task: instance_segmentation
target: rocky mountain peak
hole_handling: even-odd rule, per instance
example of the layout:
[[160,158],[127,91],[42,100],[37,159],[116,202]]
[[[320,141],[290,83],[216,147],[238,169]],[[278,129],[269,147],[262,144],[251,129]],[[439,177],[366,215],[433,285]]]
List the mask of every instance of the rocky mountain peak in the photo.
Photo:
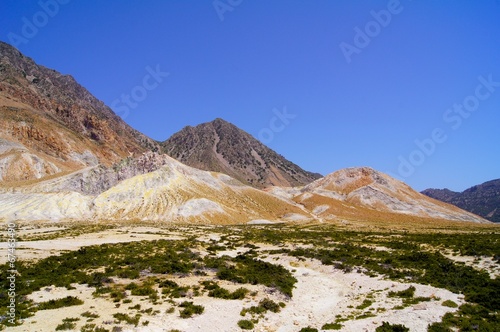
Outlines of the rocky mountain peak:
[[201,124],[194,127],[186,127],[172,136],[162,144],[163,151],[178,160],[190,166],[205,170],[225,173],[247,184],[260,188],[271,186],[299,186],[304,185],[320,177],[320,175],[305,171],[264,145],[248,133],[220,118],[218,118],[210,122]]
[[0,171],[0,178],[9,183],[38,179],[62,172],[75,170],[100,163],[108,166],[130,155],[138,155],[149,150],[160,150],[157,143],[129,126],[101,101],[96,98],[86,89],[77,83],[73,77],[39,65],[8,44],[0,42],[0,140],[0,145],[9,150],[0,155],[0,161],[4,166]]

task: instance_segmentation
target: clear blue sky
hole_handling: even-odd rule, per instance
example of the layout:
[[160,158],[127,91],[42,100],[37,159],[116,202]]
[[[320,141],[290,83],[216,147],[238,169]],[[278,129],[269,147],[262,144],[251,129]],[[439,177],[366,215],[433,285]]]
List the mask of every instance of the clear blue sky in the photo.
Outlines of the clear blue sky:
[[[430,187],[462,190],[472,185],[500,177],[500,82],[500,54],[500,1],[409,1],[315,1],[281,0],[159,1],[5,0],[0,3],[0,40],[17,44],[18,49],[42,65],[73,76],[98,98],[114,108],[130,125],[157,140],[163,140],[187,125],[194,125],[221,117],[259,138],[263,138],[270,147],[305,169],[325,174],[349,166],[369,166],[397,177],[418,190]],[[291,114],[283,121],[276,118],[275,111]],[[149,71],[160,71],[156,81]],[[126,105],[124,95],[132,96]]]

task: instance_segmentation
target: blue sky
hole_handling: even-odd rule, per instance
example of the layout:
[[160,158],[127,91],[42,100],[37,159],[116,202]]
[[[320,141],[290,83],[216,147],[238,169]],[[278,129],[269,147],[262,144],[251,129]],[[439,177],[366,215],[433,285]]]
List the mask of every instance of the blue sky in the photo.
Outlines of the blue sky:
[[133,127],[157,140],[163,140],[187,125],[194,125],[221,117],[259,138],[276,151],[305,169],[326,174],[349,166],[369,166],[399,178],[419,191],[429,187],[460,190],[500,176],[500,1],[409,1],[300,1],[230,0],[186,1],[6,0],[0,3],[0,39],[16,45],[19,50],[40,64],[71,75],[98,98],[109,105]]

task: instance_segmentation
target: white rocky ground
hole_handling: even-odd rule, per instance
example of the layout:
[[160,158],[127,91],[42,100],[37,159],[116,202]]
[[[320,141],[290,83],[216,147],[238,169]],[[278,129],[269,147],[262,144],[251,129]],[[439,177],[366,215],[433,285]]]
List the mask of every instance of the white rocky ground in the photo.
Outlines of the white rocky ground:
[[[282,301],[286,303],[286,307],[279,313],[267,313],[256,325],[254,331],[298,331],[304,327],[310,326],[320,329],[323,324],[335,321],[337,317],[348,318],[343,324],[342,331],[372,331],[384,321],[405,325],[412,331],[426,331],[427,325],[438,320],[447,312],[457,310],[441,305],[444,300],[451,300],[460,305],[464,301],[461,296],[445,290],[423,285],[411,284],[416,287],[415,296],[431,297],[432,301],[424,302],[401,309],[395,308],[401,305],[401,299],[387,297],[388,291],[398,291],[408,288],[410,284],[402,283],[369,277],[357,272],[345,273],[330,266],[325,266],[315,260],[300,261],[293,257],[273,255],[262,259],[281,264],[292,272],[298,281],[293,292],[292,300],[263,286],[243,285],[250,290],[258,293],[243,300],[226,300],[210,298],[205,295],[191,299],[196,304],[203,305],[205,309],[203,314],[187,319],[179,318],[179,307],[172,313],[167,312],[173,305],[165,301],[154,306],[146,297],[128,296],[132,301],[117,308],[111,300],[91,296],[94,289],[83,285],[73,285],[77,288],[69,291],[64,288],[48,287],[29,295],[36,303],[69,296],[76,296],[85,301],[83,305],[36,312],[35,316],[26,319],[23,325],[9,329],[11,331],[53,331],[64,318],[77,317],[77,330],[87,323],[87,319],[80,314],[87,311],[100,315],[91,322],[110,330],[117,325],[121,325],[124,331],[168,331],[175,329],[186,332],[203,331],[242,331],[236,324],[241,318],[240,311],[258,303],[263,297],[268,297],[277,302]],[[129,227],[53,240],[21,242],[18,251],[21,259],[39,258],[67,250],[75,250],[82,246],[93,244],[110,243],[162,238],[178,239],[183,238],[190,233],[189,229],[168,232],[164,229],[153,227],[133,228]],[[141,309],[153,308],[154,315],[143,314],[138,327],[115,323],[112,314],[117,313],[127,313],[132,316],[137,312],[128,308],[141,303]],[[202,276],[176,277],[175,281],[181,285],[196,285],[202,280],[211,280],[213,276]],[[208,229],[199,239],[207,241],[220,239],[220,235],[211,233]],[[219,281],[221,286],[230,290],[234,290],[242,285]],[[218,253],[233,256],[249,248],[239,248],[233,250]],[[366,299],[371,299],[374,303],[364,309],[355,309]],[[54,228],[38,229],[39,233],[58,231]],[[370,312],[375,317],[355,318]],[[261,249],[273,249],[272,246],[261,246]],[[186,299],[175,299],[179,303]],[[251,319],[248,313],[245,319]]]

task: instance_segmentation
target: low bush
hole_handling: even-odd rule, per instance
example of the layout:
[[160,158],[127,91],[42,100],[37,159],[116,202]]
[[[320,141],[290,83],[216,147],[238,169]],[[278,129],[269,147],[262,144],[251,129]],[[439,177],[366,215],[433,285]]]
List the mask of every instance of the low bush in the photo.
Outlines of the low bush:
[[280,265],[276,265],[258,260],[244,255],[239,255],[234,260],[237,266],[229,266],[219,263],[219,269],[217,273],[217,277],[223,280],[227,280],[239,283],[260,284],[270,287],[275,287],[287,296],[292,297],[292,292],[294,285],[297,281],[287,269]]
[[138,324],[141,316],[140,314],[137,314],[133,317],[130,316],[124,313],[117,313],[113,314],[113,317],[119,322],[125,321],[128,325],[129,324],[133,325],[137,327]]
[[409,328],[408,328],[401,324],[390,324],[387,322],[383,322],[381,326],[377,327],[375,331],[378,332],[406,332],[410,331]]
[[237,323],[240,328],[246,330],[250,330],[254,328],[254,325],[252,321],[248,320],[241,320]]
[[457,308],[458,306],[458,304],[451,300],[447,300],[442,302],[442,306],[444,306],[452,308]]
[[318,329],[310,327],[306,327],[304,328],[303,328],[299,331],[302,332],[318,332]]
[[320,328],[323,330],[340,330],[343,326],[342,324],[338,323],[326,323]]
[[392,291],[391,290],[388,294],[389,297],[411,298],[414,296],[415,290],[416,290],[414,286],[410,286],[410,287],[404,290],[396,292]]
[[356,309],[360,309],[361,310],[366,308],[370,306],[373,302],[371,300],[365,299],[362,304],[358,305],[356,308]]
[[48,310],[77,305],[82,305],[84,302],[80,299],[76,297],[72,296],[67,296],[67,297],[60,299],[54,300],[50,300],[46,302],[39,303],[37,307],[39,311],[40,310]]
[[204,311],[204,307],[200,305],[194,305],[193,302],[184,301],[179,305],[184,309],[180,311],[180,317],[183,318],[189,318],[193,316],[195,314],[202,314]]
[[265,298],[260,301],[258,306],[252,306],[249,308],[244,308],[240,313],[241,316],[245,316],[247,312],[248,313],[249,313],[257,315],[263,314],[269,311],[276,313],[280,312],[283,305],[277,303],[270,299],[266,298]]

